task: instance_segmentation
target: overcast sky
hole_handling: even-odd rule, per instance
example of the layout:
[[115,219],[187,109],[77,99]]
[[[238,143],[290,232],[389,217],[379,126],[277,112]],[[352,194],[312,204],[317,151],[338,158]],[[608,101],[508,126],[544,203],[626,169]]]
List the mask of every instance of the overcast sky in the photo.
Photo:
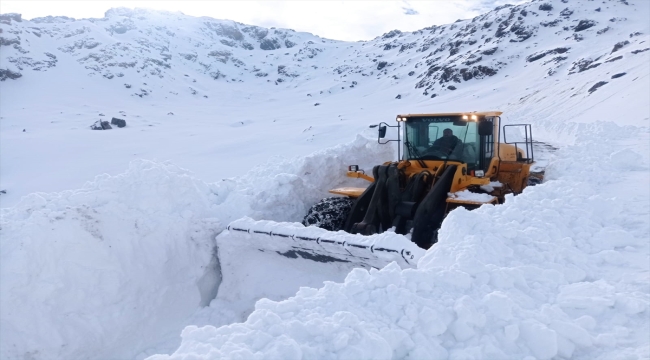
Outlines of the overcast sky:
[[94,1],[0,0],[0,13],[20,12],[25,20],[50,15],[78,18],[102,18],[106,10],[113,7],[148,8],[182,12],[187,15],[198,16],[207,16],[219,19],[227,19],[258,26],[286,28],[307,32],[326,38],[351,41],[371,39],[393,29],[412,31],[433,25],[452,23],[458,19],[467,19],[481,14],[506,3],[519,4],[525,0],[464,0],[390,1],[212,1]]

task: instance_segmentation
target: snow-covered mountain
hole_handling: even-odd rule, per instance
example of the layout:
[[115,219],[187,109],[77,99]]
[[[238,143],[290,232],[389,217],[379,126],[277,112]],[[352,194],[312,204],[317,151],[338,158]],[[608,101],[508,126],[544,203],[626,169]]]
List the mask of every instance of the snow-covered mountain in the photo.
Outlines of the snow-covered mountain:
[[[516,6],[506,5],[470,20],[459,20],[450,25],[434,26],[410,33],[394,30],[368,42],[348,43],[323,39],[313,35],[284,29],[266,28],[210,18],[196,18],[178,13],[120,8],[107,11],[104,18],[79,20],[63,17],[48,17],[22,21],[20,15],[4,15],[2,45],[3,79],[20,77],[24,73],[35,76],[32,71],[46,71],[55,66],[60,56],[74,59],[79,68],[76,73],[134,85],[123,92],[130,95],[148,96],[155,84],[185,81],[188,85],[185,91],[204,93],[190,84],[197,78],[226,82],[248,82],[277,85],[287,81],[291,87],[304,86],[309,80],[325,77],[331,82],[339,82],[349,89],[361,81],[370,83],[374,79],[391,79],[409,83],[410,93],[433,97],[461,88],[465,82],[507,73],[521,73],[526,66],[543,68],[546,76],[576,74],[601,66],[616,67],[613,63],[649,50],[641,27],[635,28],[629,16],[630,6],[625,0],[594,3],[568,2],[556,4],[537,2]],[[149,88],[138,89],[142,79],[149,79]]]
[[[650,67],[650,3],[643,1],[546,0],[499,8],[475,18],[412,32],[392,31],[367,42],[334,41],[285,29],[270,29],[228,21],[147,10],[110,9],[102,19],[40,18],[27,21],[17,14],[0,14],[0,181],[2,216],[0,228],[0,357],[45,359],[134,358],[177,351],[171,358],[255,358],[574,358],[649,357],[650,301],[648,294],[649,183]],[[360,184],[342,176],[348,163],[366,168],[395,157],[394,147],[378,145],[369,124],[392,122],[396,113],[503,110],[505,123],[533,123],[534,137],[558,149],[550,160],[546,182],[500,205],[471,212],[455,210],[444,222],[439,243],[422,257],[417,269],[404,270],[391,266],[381,272],[325,267],[217,250],[214,241],[242,241],[223,232],[231,221],[247,216],[256,220],[299,221],[308,208],[334,186]],[[126,120],[127,126],[106,131],[90,131],[91,124],[114,117]]]
[[[644,81],[636,81],[648,58],[647,25],[634,3],[611,1],[600,4],[588,2],[534,2],[516,6],[504,6],[479,17],[409,33],[392,31],[368,42],[346,43],[281,29],[268,29],[232,22],[157,11],[110,9],[102,19],[75,20],[63,17],[47,17],[25,21],[18,15],[2,15],[0,65],[4,79],[2,105],[3,129],[28,132],[54,127],[75,139],[64,153],[74,153],[77,146],[102,158],[102,164],[71,168],[66,154],[57,165],[32,152],[36,144],[25,134],[10,135],[6,130],[3,142],[28,147],[19,153],[27,181],[4,171],[1,187],[8,192],[3,200],[14,204],[21,196],[34,191],[58,191],[84,183],[67,175],[81,171],[86,180],[101,172],[115,174],[124,169],[124,161],[134,156],[169,159],[209,180],[240,174],[272,155],[295,156],[281,144],[288,141],[300,144],[302,154],[340,143],[340,137],[329,137],[331,126],[305,120],[321,116],[345,123],[350,139],[368,124],[349,119],[391,119],[396,113],[435,109],[451,110],[447,104],[457,98],[471,99],[470,109],[500,108],[516,118],[518,109],[534,104],[539,119],[565,115],[587,97],[625,96],[645,91]],[[97,139],[82,130],[105,116],[128,119],[128,123],[169,146],[162,152],[140,146],[128,149],[112,149],[111,157],[104,156],[102,143],[108,136]],[[231,140],[221,146],[209,140],[217,137],[267,143],[263,157],[245,152],[240,159],[229,158],[220,166],[202,166],[234,145]],[[599,115],[625,122],[636,117],[638,107],[613,108],[596,106],[587,115]],[[200,133],[187,144],[185,124],[208,119]],[[562,109],[539,92],[542,87],[564,94]],[[49,171],[55,178],[44,185],[33,181],[42,170],[56,167],[68,171]],[[270,139],[264,135],[279,127],[286,130],[281,138]],[[56,142],[38,137],[46,148],[60,148]],[[172,128],[179,134],[172,142],[162,128]],[[499,94],[507,84],[520,96]],[[33,109],[33,99],[46,99],[38,108]],[[367,98],[367,105],[352,106]],[[139,135],[127,141],[137,144]]]
[[[456,99],[471,99],[468,109],[502,108],[510,118],[520,117],[519,110],[534,104],[535,118],[546,119],[558,116],[572,118],[571,111],[588,97],[609,98],[610,94],[622,98],[645,91],[645,82],[637,81],[648,57],[647,25],[638,4],[615,1],[602,2],[534,2],[516,6],[504,6],[479,17],[409,33],[392,31],[371,41],[351,43],[322,39],[310,34],[244,25],[229,21],[144,10],[112,9],[101,19],[74,20],[62,17],[47,17],[25,21],[18,15],[3,15],[1,26],[0,66],[3,76],[2,114],[3,144],[25,148],[10,155],[20,157],[22,179],[5,169],[0,187],[8,192],[2,199],[7,206],[33,191],[61,191],[71,186],[78,187],[98,173],[118,174],[133,156],[171,160],[210,181],[245,173],[251,166],[267,160],[271,156],[295,156],[296,152],[280,145],[288,141],[298,144],[302,155],[341,142],[341,131],[332,132],[332,127],[344,124],[350,140],[376,118],[391,120],[395,113],[453,109],[448,105]],[[127,119],[132,132],[119,137],[135,146],[116,149],[110,136],[89,135],[84,129],[99,120],[113,117]],[[639,117],[639,107],[596,106],[588,110],[587,117],[598,115],[624,122]],[[203,166],[240,143],[243,136],[249,142],[268,144],[262,156],[244,150],[239,158],[227,157],[217,166]],[[103,161],[74,167],[67,159],[81,147]],[[49,128],[74,141],[61,146],[56,139],[30,133]],[[168,144],[162,151],[138,145],[142,136],[132,131],[145,132],[147,138]],[[60,149],[60,162],[52,162],[34,151],[39,148]],[[561,108],[542,93],[551,87],[553,93],[563,93]],[[195,133],[185,125],[203,121],[201,132]],[[52,179],[43,184],[38,173],[50,172]],[[264,136],[282,128],[281,137]],[[110,158],[104,155],[105,147],[112,146]],[[335,123],[308,120],[325,117]],[[509,95],[502,93],[506,86],[511,90]],[[43,99],[36,108],[33,99]],[[172,142],[168,129],[176,134]]]

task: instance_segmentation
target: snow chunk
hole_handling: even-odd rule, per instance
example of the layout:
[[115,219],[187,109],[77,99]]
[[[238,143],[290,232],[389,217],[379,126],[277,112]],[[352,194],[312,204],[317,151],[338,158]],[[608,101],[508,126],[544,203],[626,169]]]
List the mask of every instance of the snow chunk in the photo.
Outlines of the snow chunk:
[[502,187],[503,185],[501,182],[497,181],[492,181],[487,185],[483,185],[479,187],[484,191],[489,192],[487,193],[494,191],[494,189],[498,187]]
[[475,193],[468,190],[464,190],[453,193],[448,193],[449,198],[451,198],[455,200],[470,201],[484,203],[486,203],[493,200],[495,197],[489,194],[479,193]]

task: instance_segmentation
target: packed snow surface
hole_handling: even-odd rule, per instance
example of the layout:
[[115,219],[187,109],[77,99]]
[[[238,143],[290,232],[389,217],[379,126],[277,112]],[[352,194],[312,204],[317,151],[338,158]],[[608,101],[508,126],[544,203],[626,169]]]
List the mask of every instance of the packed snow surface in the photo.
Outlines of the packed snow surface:
[[[501,7],[479,17],[409,33],[393,31],[369,42],[343,43],[282,29],[266,29],[227,21],[140,10],[114,9],[105,18],[77,20],[57,16],[20,22],[15,15],[0,18],[0,164],[0,288],[0,359],[34,359],[393,358],[648,359],[650,355],[650,74],[650,3],[643,1],[548,1]],[[444,220],[437,244],[427,251],[412,248],[417,265],[395,262],[369,269],[350,262],[323,263],[280,255],[283,244],[265,244],[258,238],[226,230],[235,223],[288,230],[323,237],[322,231],[297,224],[311,206],[337,186],[366,186],[365,180],[344,178],[347,165],[358,165],[369,174],[373,166],[395,158],[396,147],[377,143],[376,131],[367,126],[382,121],[392,124],[395,114],[478,110],[504,110],[504,124],[531,123],[538,145],[536,170],[546,167],[545,181],[497,206],[485,205],[473,211],[456,209]],[[94,132],[89,125],[115,117],[127,120],[127,127]],[[408,237],[387,232],[372,240],[409,249]]]

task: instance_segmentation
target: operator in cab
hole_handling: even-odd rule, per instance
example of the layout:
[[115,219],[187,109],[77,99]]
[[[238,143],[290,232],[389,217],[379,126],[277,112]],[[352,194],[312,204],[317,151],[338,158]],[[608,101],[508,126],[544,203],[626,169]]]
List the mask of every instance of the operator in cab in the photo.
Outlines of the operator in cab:
[[450,128],[443,129],[443,135],[440,139],[435,140],[431,147],[431,148],[442,152],[446,155],[449,155],[455,148],[461,142],[459,138],[455,136]]

